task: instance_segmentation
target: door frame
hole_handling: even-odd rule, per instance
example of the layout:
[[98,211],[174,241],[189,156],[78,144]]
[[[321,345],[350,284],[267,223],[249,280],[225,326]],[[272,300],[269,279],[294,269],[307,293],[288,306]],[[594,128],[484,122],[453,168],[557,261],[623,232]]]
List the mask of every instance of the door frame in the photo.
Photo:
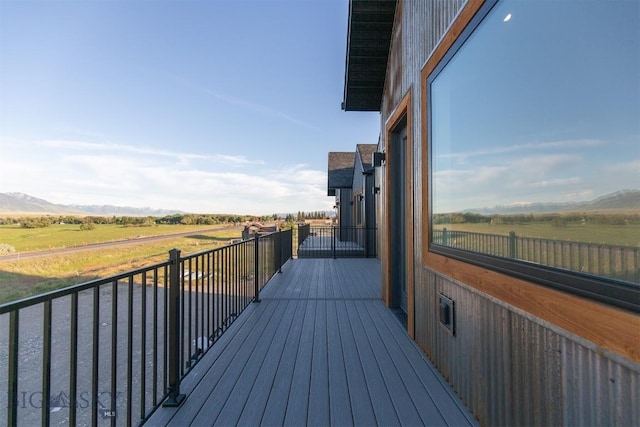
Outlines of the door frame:
[[391,239],[389,234],[392,228],[390,218],[393,188],[388,184],[392,183],[392,172],[394,151],[392,146],[393,136],[399,124],[406,118],[406,127],[407,137],[405,157],[406,173],[404,185],[406,185],[406,200],[407,204],[405,221],[406,227],[405,241],[406,245],[405,251],[407,258],[403,264],[406,269],[407,307],[407,331],[409,336],[415,339],[414,266],[414,230],[413,199],[414,195],[413,186],[413,149],[412,92],[411,87],[390,115],[385,124],[386,157],[385,168],[385,187],[386,211],[385,226],[387,234],[386,243],[386,266],[383,270],[384,290],[384,298],[386,306],[391,308],[393,299],[393,287],[391,281]]

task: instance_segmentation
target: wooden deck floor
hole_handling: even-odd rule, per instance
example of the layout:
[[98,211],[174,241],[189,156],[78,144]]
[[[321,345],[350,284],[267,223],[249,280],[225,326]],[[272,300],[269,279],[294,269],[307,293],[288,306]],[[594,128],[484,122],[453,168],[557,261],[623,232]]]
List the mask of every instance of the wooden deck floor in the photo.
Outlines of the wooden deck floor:
[[236,425],[245,426],[268,425],[318,426],[377,425],[475,425],[476,421],[408,336],[395,316],[384,306],[379,297],[380,267],[378,260],[366,259],[291,259],[261,293],[262,302],[252,304],[234,323],[182,382],[181,391],[188,396],[180,408],[159,408],[145,425]]

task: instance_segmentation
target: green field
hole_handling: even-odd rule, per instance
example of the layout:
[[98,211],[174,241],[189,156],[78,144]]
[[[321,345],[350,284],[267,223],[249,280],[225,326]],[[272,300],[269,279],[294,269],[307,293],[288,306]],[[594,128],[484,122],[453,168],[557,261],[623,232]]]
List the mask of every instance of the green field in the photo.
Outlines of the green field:
[[114,225],[97,225],[95,230],[83,232],[76,231],[72,226],[52,226],[45,229],[25,229],[3,226],[0,230],[0,241],[6,242],[5,236],[22,232],[24,240],[39,241],[37,246],[20,245],[20,239],[12,240],[19,247],[35,247],[44,248],[64,246],[63,242],[72,247],[83,243],[68,236],[83,236],[95,232],[102,236],[108,236],[107,240],[120,240],[141,235],[145,236],[193,231],[193,235],[151,242],[144,242],[103,249],[90,249],[85,251],[20,260],[0,261],[0,303],[11,301],[98,278],[107,277],[118,273],[167,260],[169,249],[180,248],[184,255],[227,244],[230,240],[240,238],[242,228],[222,229],[214,232],[198,233],[203,228],[216,228],[211,226],[160,226],[143,229],[125,228]]
[[95,229],[82,231],[79,224],[56,224],[47,227],[39,228],[24,228],[18,225],[0,225],[0,242],[13,246],[17,252],[35,251],[39,250],[79,246],[101,242],[106,242],[177,233],[227,227],[228,225],[158,225],[145,227],[141,226],[125,226],[113,224],[96,224]]
[[621,225],[597,224],[569,224],[559,227],[549,223],[532,222],[534,223],[512,224],[470,223],[454,224],[438,224],[434,226],[435,231],[445,228],[450,231],[462,231],[491,234],[508,235],[512,231],[516,232],[516,236],[590,243],[602,243],[611,245],[622,246],[640,247],[640,224]]

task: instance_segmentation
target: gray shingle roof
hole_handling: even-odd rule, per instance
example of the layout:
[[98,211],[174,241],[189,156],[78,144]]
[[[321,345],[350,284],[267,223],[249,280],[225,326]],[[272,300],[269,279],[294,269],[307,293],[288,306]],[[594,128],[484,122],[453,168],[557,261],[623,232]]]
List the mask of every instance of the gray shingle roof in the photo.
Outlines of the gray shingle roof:
[[328,152],[328,195],[330,196],[335,195],[335,189],[342,188],[351,188],[352,186],[355,157],[355,152]]
[[360,158],[363,165],[363,172],[370,170],[372,167],[372,155],[377,149],[377,144],[357,144],[357,152]]

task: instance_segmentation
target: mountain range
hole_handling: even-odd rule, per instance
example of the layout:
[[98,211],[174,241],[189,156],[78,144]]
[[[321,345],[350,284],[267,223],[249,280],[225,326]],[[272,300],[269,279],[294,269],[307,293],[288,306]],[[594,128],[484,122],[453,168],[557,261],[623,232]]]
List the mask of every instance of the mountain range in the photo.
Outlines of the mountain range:
[[174,214],[185,213],[178,210],[160,209],[156,209],[148,207],[140,208],[125,206],[101,205],[71,205],[56,204],[22,193],[0,193],[0,214],[5,213],[37,214],[84,215],[149,216],[162,216]]
[[[157,209],[148,207],[138,208],[129,206],[56,204],[22,193],[0,193],[0,214],[14,213],[27,214],[51,214],[135,216],[161,216],[186,213],[182,211],[167,209]],[[486,215],[501,214],[538,213],[556,213],[576,211],[594,211],[633,210],[640,211],[640,190],[622,190],[602,196],[590,201],[558,203],[521,203],[509,205],[469,209],[463,211]]]
[[640,211],[640,190],[635,190],[625,189],[599,197],[590,201],[557,203],[541,203],[537,202],[531,203],[521,203],[499,206],[470,209],[463,211],[487,215],[504,214],[545,213],[579,212],[596,211],[631,210]]

